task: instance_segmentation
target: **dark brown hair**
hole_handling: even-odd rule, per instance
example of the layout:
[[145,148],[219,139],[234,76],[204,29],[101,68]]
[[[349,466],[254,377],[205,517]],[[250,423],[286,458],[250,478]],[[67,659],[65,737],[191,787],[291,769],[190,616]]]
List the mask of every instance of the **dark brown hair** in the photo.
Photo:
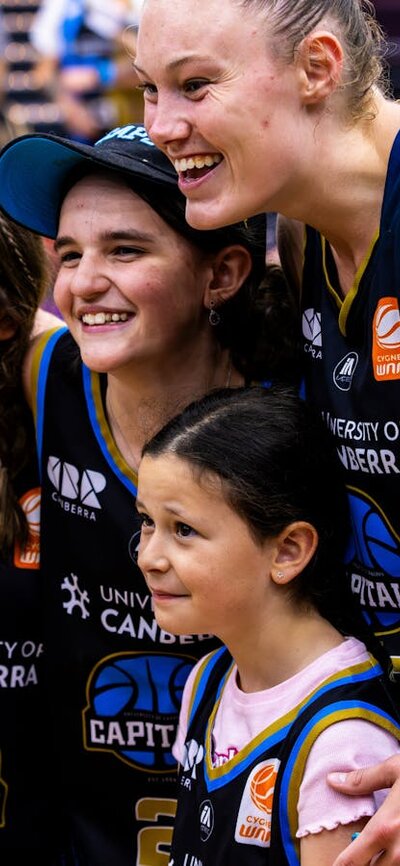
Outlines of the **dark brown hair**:
[[14,332],[8,339],[0,339],[0,545],[1,557],[5,558],[16,540],[23,543],[26,533],[26,522],[14,488],[15,479],[35,453],[33,428],[30,413],[23,394],[22,381],[22,367],[37,309],[47,282],[47,261],[41,239],[25,229],[15,224],[0,212],[0,324]]

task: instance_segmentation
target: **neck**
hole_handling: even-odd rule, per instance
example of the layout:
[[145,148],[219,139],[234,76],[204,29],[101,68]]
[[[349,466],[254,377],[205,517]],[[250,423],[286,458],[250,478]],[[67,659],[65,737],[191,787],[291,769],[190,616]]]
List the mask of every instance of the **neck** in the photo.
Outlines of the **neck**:
[[179,364],[164,359],[158,363],[150,365],[148,361],[133,368],[108,374],[107,383],[106,408],[110,427],[117,446],[125,460],[132,469],[137,469],[144,444],[171,418],[182,410],[189,403],[216,388],[235,387],[243,383],[242,377],[233,367],[229,352],[216,347],[215,351],[205,360],[198,355],[180,360]]
[[[265,690],[285,681],[294,676],[326,652],[342,642],[344,637],[327,621],[314,610],[307,610],[303,612],[298,610],[296,615],[282,612],[279,617],[264,618],[264,624],[255,632],[253,626],[249,629],[244,628],[240,640],[225,641],[238,667],[239,684],[242,690],[249,693]],[[286,636],[282,644],[282,635]]]
[[311,132],[306,149],[309,159],[304,160],[294,193],[277,209],[286,216],[315,227],[330,242],[339,272],[339,276],[343,276],[343,290],[345,294],[349,278],[353,278],[364,259],[379,228],[380,219],[388,162],[394,139],[400,127],[400,106],[377,93],[373,108],[374,116],[362,122],[340,126],[337,117],[326,115],[320,121],[320,125]]

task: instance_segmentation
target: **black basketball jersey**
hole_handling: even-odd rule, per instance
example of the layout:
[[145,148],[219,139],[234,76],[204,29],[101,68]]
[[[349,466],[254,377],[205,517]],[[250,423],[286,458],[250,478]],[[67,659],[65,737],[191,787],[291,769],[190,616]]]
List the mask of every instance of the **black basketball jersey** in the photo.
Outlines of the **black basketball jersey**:
[[352,541],[347,558],[352,589],[375,633],[384,641],[396,667],[400,668],[400,514],[399,503],[400,481],[400,224],[400,132],[393,147],[388,168],[379,233],[357,275],[353,288],[343,301],[338,291],[336,269],[327,242],[315,231],[307,227],[304,260],[302,304],[302,326],[306,395],[319,409],[336,442],[338,455],[345,470],[352,517]]
[[42,566],[45,582],[48,661],[51,678],[52,715],[55,755],[61,788],[55,793],[66,802],[66,818],[71,820],[77,862],[94,866],[132,866],[137,863],[167,866],[176,802],[176,765],[171,749],[175,737],[183,685],[195,661],[216,644],[209,635],[177,637],[163,631],[154,619],[151,597],[135,559],[141,526],[135,508],[136,478],[115,447],[104,410],[106,378],[90,372],[81,362],[77,346],[67,331],[42,339],[35,362],[37,381],[37,431],[42,480]]
[[200,667],[193,687],[183,765],[180,769],[178,806],[171,855],[170,866],[244,866],[300,866],[300,843],[296,838],[299,791],[305,766],[310,749],[320,733],[335,722],[351,718],[367,719],[400,738],[400,725],[382,677],[382,670],[373,658],[330,676],[288,713],[261,732],[233,758],[221,766],[212,767],[212,730],[225,682],[232,667],[232,660],[227,650],[223,648],[210,655]]
[[42,579],[40,569],[39,533],[40,511],[40,492],[36,459],[32,458],[20,474],[14,485],[22,509],[27,519],[28,535],[23,549],[16,543],[9,557],[0,562],[1,603],[0,608],[0,863],[4,866],[20,866],[21,862],[39,862],[45,866],[56,863],[56,821],[52,807],[53,803],[51,779],[48,773],[48,742],[43,663],[44,658]]

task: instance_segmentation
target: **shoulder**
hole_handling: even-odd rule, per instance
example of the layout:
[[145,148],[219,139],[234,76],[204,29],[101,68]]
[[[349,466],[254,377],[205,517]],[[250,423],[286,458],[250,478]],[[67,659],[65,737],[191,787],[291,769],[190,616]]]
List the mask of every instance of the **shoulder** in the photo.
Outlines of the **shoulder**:
[[[34,328],[33,335],[28,349],[25,356],[23,368],[23,385],[26,398],[29,404],[32,405],[32,395],[34,391],[34,371],[39,367],[41,358],[54,336],[55,340],[63,334],[70,334],[61,320],[50,314],[46,314],[50,318],[41,318],[36,329]],[[50,319],[53,325],[50,327]],[[47,321],[47,328],[45,322],[45,321]]]

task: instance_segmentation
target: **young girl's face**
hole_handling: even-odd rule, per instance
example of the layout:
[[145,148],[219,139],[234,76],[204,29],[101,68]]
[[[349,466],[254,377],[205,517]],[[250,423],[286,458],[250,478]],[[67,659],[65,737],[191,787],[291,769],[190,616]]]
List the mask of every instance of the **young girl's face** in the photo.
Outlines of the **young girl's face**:
[[270,580],[270,570],[274,549],[273,539],[261,545],[255,542],[245,522],[227,503],[223,496],[219,479],[214,476],[204,476],[199,482],[187,461],[170,454],[157,457],[145,456],[140,464],[137,505],[143,520],[138,562],[152,593],[155,613],[159,625],[167,632],[179,634],[213,633],[226,642],[247,628],[256,629],[262,621],[265,628],[265,612],[271,593],[276,590]]

